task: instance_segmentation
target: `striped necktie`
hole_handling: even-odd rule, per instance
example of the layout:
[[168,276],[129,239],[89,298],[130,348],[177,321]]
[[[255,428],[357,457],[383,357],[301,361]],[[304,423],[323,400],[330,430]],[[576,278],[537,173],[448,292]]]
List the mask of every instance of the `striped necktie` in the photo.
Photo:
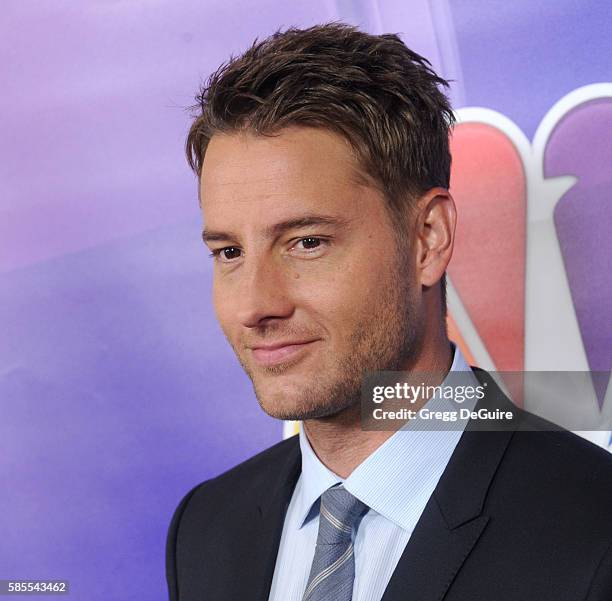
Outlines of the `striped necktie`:
[[340,484],[326,490],[321,496],[318,534],[314,557],[306,589],[302,598],[303,601],[351,601],[352,597],[355,567],[352,535],[353,527],[358,520],[369,508],[350,493]]

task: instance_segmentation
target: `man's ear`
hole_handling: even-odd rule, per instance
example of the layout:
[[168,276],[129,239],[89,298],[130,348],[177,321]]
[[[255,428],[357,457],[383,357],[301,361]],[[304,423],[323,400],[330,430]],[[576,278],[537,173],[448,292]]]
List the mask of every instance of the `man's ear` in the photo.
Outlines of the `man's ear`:
[[418,199],[417,206],[416,235],[416,272],[422,286],[430,287],[436,284],[443,276],[452,255],[454,241],[456,221],[456,208],[453,198],[447,189],[438,187],[431,189]]

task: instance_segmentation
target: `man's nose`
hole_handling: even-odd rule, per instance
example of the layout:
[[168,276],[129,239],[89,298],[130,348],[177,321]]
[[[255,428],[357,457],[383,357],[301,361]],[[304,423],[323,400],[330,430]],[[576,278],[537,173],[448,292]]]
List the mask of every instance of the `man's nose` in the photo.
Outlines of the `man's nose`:
[[242,266],[241,280],[238,289],[238,318],[241,324],[247,327],[253,327],[261,325],[274,318],[287,318],[293,313],[294,309],[290,287],[291,279],[287,266],[269,257],[255,257],[251,256]]

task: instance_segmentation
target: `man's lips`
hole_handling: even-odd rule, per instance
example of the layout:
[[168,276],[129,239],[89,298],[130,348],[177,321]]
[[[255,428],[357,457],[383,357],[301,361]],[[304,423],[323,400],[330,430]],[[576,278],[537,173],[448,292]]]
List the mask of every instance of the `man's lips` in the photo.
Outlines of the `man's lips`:
[[264,366],[268,366],[280,363],[296,356],[301,353],[310,349],[318,339],[313,340],[299,341],[286,341],[263,345],[256,345],[250,348],[257,363]]

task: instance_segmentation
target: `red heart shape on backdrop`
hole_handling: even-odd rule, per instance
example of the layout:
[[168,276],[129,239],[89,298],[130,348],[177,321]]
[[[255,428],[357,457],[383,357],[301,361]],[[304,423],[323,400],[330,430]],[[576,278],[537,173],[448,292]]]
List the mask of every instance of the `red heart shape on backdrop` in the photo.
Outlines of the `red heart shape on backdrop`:
[[[458,219],[454,252],[448,271],[450,279],[483,343],[498,371],[522,371],[524,366],[526,239],[526,216],[527,190],[524,166],[518,150],[504,132],[488,124],[473,122],[458,123],[450,140],[453,159],[450,190],[457,205]],[[522,404],[522,390],[511,390],[515,400]]]

